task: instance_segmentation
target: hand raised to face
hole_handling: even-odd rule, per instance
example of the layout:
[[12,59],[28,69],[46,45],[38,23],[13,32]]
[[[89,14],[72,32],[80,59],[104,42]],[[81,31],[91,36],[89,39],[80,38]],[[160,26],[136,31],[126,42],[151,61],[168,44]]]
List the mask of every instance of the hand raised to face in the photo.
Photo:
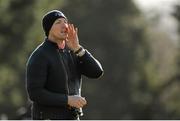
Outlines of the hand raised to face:
[[71,24],[68,24],[68,29],[67,27],[68,35],[68,36],[66,40],[66,43],[69,48],[74,51],[78,50],[80,47],[78,36],[78,29],[73,26],[75,25]]

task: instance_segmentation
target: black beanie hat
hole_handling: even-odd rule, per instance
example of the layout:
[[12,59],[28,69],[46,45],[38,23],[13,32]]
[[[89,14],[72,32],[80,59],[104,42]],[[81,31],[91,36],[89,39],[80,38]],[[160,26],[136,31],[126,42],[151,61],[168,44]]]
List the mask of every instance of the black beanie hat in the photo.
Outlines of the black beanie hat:
[[65,15],[60,11],[56,10],[51,10],[53,11],[50,11],[46,14],[44,16],[42,22],[43,29],[45,33],[46,37],[47,36],[49,35],[49,32],[54,22],[59,18],[63,18],[67,19]]

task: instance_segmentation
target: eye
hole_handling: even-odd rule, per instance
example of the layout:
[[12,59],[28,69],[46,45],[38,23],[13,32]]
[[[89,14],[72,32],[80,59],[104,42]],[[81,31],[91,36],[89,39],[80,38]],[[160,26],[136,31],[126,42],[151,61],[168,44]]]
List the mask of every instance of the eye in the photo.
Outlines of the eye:
[[62,22],[59,20],[54,23],[56,24],[60,24]]

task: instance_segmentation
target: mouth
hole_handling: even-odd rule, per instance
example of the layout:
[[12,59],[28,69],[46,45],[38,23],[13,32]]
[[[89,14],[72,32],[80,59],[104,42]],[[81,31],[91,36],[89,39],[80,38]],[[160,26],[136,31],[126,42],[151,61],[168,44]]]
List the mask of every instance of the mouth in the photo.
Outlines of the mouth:
[[67,32],[59,32],[62,34],[67,34]]
[[61,31],[60,33],[64,35],[67,34],[67,31]]
[[67,29],[62,30],[60,33],[63,34],[67,34],[68,33]]

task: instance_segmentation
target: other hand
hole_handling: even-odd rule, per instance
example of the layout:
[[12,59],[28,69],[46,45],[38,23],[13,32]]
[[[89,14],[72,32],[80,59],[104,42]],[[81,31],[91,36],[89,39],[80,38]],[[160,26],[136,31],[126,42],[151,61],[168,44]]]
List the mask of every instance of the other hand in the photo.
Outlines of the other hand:
[[71,95],[73,96],[68,96],[68,105],[72,107],[81,108],[87,104],[87,102],[85,98],[77,95]]

